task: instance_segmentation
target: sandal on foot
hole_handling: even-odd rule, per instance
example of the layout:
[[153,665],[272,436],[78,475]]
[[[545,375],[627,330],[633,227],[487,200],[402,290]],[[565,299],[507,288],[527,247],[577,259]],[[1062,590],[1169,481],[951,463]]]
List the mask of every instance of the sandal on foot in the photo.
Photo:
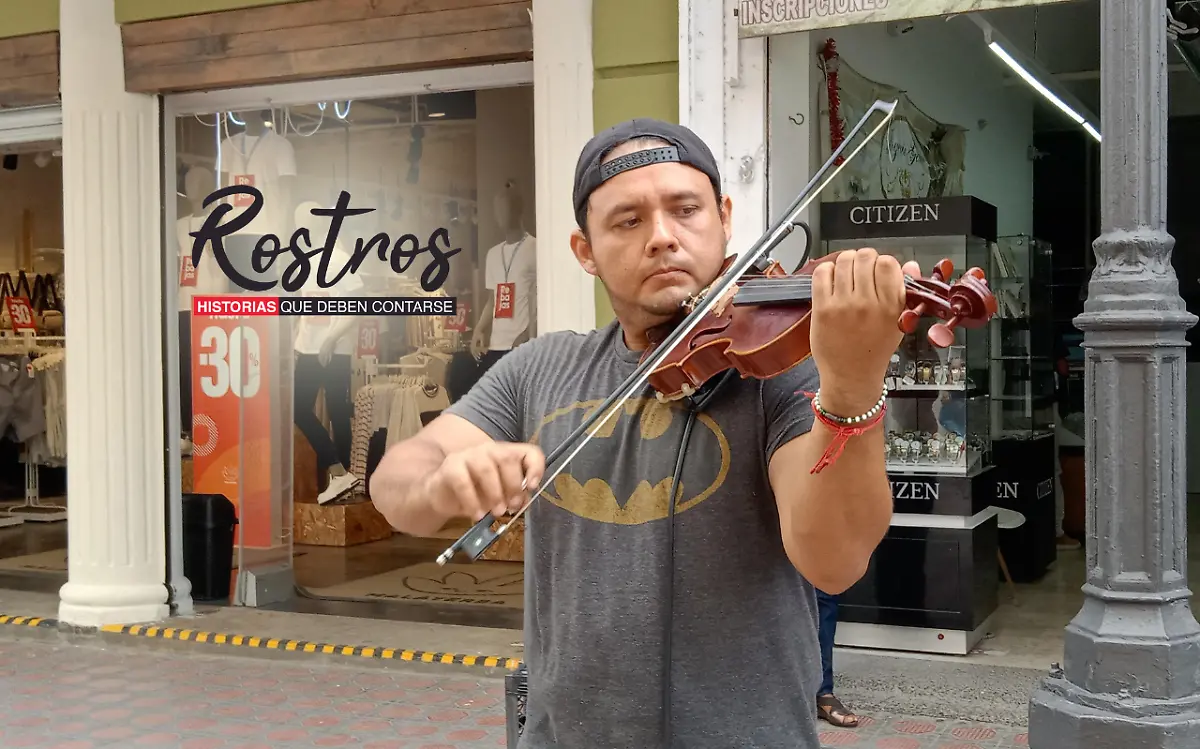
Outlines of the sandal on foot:
[[832,725],[840,727],[851,728],[858,726],[858,717],[846,708],[837,697],[831,694],[817,697],[818,716]]

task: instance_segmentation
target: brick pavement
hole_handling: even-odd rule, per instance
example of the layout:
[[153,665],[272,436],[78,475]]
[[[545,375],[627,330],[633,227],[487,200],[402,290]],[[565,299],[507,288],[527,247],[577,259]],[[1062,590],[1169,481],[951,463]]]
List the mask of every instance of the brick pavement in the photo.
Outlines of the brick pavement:
[[[156,747],[186,749],[269,749],[352,746],[361,749],[467,749],[504,747],[504,680],[448,665],[444,673],[419,673],[403,669],[333,665],[295,658],[280,660],[103,645],[54,643],[32,638],[0,639],[0,745],[6,748],[77,749]],[[852,746],[868,749],[993,749],[1025,746],[1024,729],[868,713],[856,731],[824,727],[821,740],[828,747]]]

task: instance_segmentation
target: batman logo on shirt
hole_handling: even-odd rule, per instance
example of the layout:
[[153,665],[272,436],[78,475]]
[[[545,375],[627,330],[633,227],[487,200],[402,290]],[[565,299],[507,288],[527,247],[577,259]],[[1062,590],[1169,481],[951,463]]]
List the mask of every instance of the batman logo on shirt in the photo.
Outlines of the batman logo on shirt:
[[[638,525],[668,517],[668,497],[687,412],[651,398],[631,398],[604,424],[593,439],[541,495],[554,504],[584,519],[623,525]],[[726,481],[731,463],[731,445],[718,424],[708,414],[698,414],[690,436],[684,468],[675,500],[677,516],[711,497]],[[531,441],[537,445],[544,431],[552,435],[548,440],[553,446],[603,403],[599,400],[574,403],[546,414]]]

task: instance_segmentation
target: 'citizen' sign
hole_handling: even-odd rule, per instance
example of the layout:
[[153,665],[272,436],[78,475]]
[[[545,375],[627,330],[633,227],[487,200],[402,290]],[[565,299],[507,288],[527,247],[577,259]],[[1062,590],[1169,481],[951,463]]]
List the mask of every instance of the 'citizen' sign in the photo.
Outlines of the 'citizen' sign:
[[939,497],[940,486],[934,482],[916,481],[898,481],[892,480],[891,485],[894,500],[907,500],[936,501]]
[[849,219],[855,225],[912,222],[937,222],[940,205],[928,203],[909,204],[902,203],[892,205],[857,205],[850,208]]
[[821,204],[821,233],[825,240],[853,240],[900,237],[972,236],[991,241],[996,238],[997,214],[995,206],[972,196],[952,196],[950,197],[833,202]]

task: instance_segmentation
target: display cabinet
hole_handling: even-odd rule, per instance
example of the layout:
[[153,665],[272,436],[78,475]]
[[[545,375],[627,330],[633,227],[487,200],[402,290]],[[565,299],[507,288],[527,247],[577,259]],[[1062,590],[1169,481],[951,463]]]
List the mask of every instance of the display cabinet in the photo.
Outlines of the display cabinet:
[[986,427],[988,402],[985,395],[970,396],[961,391],[944,390],[931,394],[914,394],[910,397],[890,399],[885,419],[886,438],[885,451],[889,473],[973,477],[988,467],[991,446]]
[[[927,317],[901,343],[886,373],[889,394],[884,422],[887,469],[893,497],[892,525],[872,556],[871,571],[841,596],[837,644],[861,647],[966,654],[981,640],[998,605],[998,525],[994,481],[991,388],[993,381],[993,322],[974,329],[955,328],[951,345],[935,348],[928,339],[929,328],[939,320]],[[995,207],[971,195],[933,198],[823,203],[821,210],[819,255],[869,246],[902,262],[916,261],[926,276],[944,258],[953,263],[950,284],[971,267],[983,268],[990,284],[990,255],[997,240]]]
[[1049,244],[1032,236],[1001,236],[991,246],[988,277],[998,304],[998,312],[989,324],[991,338],[990,397],[990,426],[995,464],[995,505],[1020,513],[1025,522],[1000,532],[999,545],[1015,582],[1032,582],[1042,577],[1056,558],[1057,516],[1055,503],[1057,386],[1054,340],[1052,285],[1053,255]]
[[1053,315],[1051,293],[1052,254],[1049,244],[1028,236],[1000,237],[991,247],[988,278],[998,303],[998,312],[989,326],[991,335],[991,359],[989,392],[991,400],[991,434],[994,439],[1018,438],[1031,439],[1052,433],[1055,421],[1056,383],[1055,373],[1053,327],[1047,323]]
[[[938,320],[925,316],[914,333],[905,337],[890,364],[886,380],[890,394],[885,424],[889,474],[973,477],[989,468],[991,451],[989,386],[992,380],[991,325],[973,329],[956,328],[954,344],[941,349],[930,344],[927,331]],[[821,255],[870,246],[905,263],[914,260],[927,275],[940,260],[949,259],[954,268],[950,282],[972,266],[987,269],[995,228],[995,209],[971,196],[925,201],[878,201],[823,204]]]

